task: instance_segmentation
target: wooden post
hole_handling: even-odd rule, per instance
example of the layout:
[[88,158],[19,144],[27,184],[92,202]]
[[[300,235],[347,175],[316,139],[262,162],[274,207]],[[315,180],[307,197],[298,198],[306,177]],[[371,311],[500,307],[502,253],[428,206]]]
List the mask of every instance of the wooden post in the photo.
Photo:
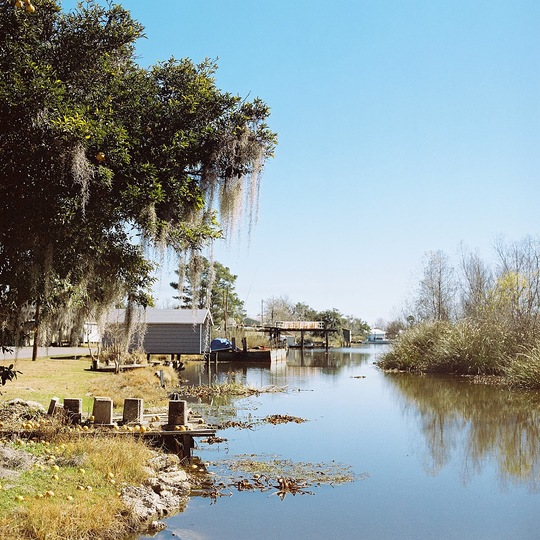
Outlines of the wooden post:
[[326,351],[328,351],[329,347],[329,341],[328,336],[329,332],[327,329],[325,332],[325,343]]
[[41,303],[39,298],[36,303],[36,307],[34,321],[34,335],[33,344],[32,357],[32,361],[36,361],[38,352],[39,331],[40,317],[40,309]]
[[304,330],[301,330],[301,350],[304,350]]

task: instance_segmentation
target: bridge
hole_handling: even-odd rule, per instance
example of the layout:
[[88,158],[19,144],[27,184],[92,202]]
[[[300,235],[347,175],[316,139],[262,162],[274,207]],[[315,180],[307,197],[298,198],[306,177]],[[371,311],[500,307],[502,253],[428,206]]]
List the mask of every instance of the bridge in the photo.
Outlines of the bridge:
[[271,325],[264,325],[264,331],[269,333],[271,338],[274,338],[280,342],[281,332],[300,332],[301,337],[300,342],[300,348],[305,349],[305,339],[304,341],[305,332],[315,332],[324,333],[325,339],[325,349],[328,351],[329,346],[328,341],[328,337],[329,333],[339,331],[336,329],[326,328],[324,321],[278,321]]

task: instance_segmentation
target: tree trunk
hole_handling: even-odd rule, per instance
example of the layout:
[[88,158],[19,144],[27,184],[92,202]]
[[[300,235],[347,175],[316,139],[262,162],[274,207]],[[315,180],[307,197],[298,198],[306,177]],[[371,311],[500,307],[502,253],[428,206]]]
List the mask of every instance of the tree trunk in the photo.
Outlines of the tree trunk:
[[38,347],[39,336],[40,314],[40,306],[41,304],[39,298],[36,303],[36,307],[34,321],[34,335],[33,342],[32,361],[37,361]]

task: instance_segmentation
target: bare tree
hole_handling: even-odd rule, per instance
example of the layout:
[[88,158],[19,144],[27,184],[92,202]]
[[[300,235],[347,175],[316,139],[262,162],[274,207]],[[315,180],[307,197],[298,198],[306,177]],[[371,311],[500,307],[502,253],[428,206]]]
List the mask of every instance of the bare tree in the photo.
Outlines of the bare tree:
[[379,317],[374,321],[372,326],[373,328],[377,328],[382,330],[386,330],[387,324],[385,320],[383,318]]
[[264,302],[264,321],[269,324],[273,324],[277,321],[287,321],[294,320],[293,313],[294,315],[294,306],[287,296],[283,297],[271,297]]
[[477,253],[467,253],[463,251],[461,259],[461,267],[462,279],[460,283],[461,294],[460,301],[460,307],[461,315],[468,318],[481,319],[486,316],[486,307],[488,303],[488,299],[494,283],[493,273]]
[[495,247],[499,260],[497,279],[492,295],[492,303],[496,306],[500,317],[504,317],[506,323],[516,332],[523,337],[532,336],[540,330],[540,240],[527,237],[521,241],[505,244],[501,239],[497,242]]
[[450,263],[446,254],[440,250],[436,251],[431,251],[426,254],[423,269],[423,276],[418,288],[414,304],[418,320],[431,321],[451,320],[455,312],[455,300],[457,287],[456,285],[454,268]]

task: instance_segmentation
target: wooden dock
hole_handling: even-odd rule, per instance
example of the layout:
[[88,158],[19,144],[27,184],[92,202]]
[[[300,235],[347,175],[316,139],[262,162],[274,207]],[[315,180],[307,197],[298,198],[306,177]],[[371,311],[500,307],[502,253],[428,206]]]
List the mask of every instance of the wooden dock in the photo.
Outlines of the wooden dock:
[[[83,437],[138,437],[150,442],[153,446],[162,448],[178,455],[180,459],[190,459],[192,455],[192,450],[195,446],[194,442],[195,438],[212,437],[216,435],[216,428],[206,425],[170,426],[166,425],[149,428],[145,423],[140,424],[144,430],[131,425],[125,425],[121,426],[115,425],[108,426],[100,425],[84,424],[73,427],[77,435]],[[41,435],[41,431],[34,429],[19,429],[15,431],[4,429],[0,431],[0,438],[16,435],[20,439],[37,440]]]

